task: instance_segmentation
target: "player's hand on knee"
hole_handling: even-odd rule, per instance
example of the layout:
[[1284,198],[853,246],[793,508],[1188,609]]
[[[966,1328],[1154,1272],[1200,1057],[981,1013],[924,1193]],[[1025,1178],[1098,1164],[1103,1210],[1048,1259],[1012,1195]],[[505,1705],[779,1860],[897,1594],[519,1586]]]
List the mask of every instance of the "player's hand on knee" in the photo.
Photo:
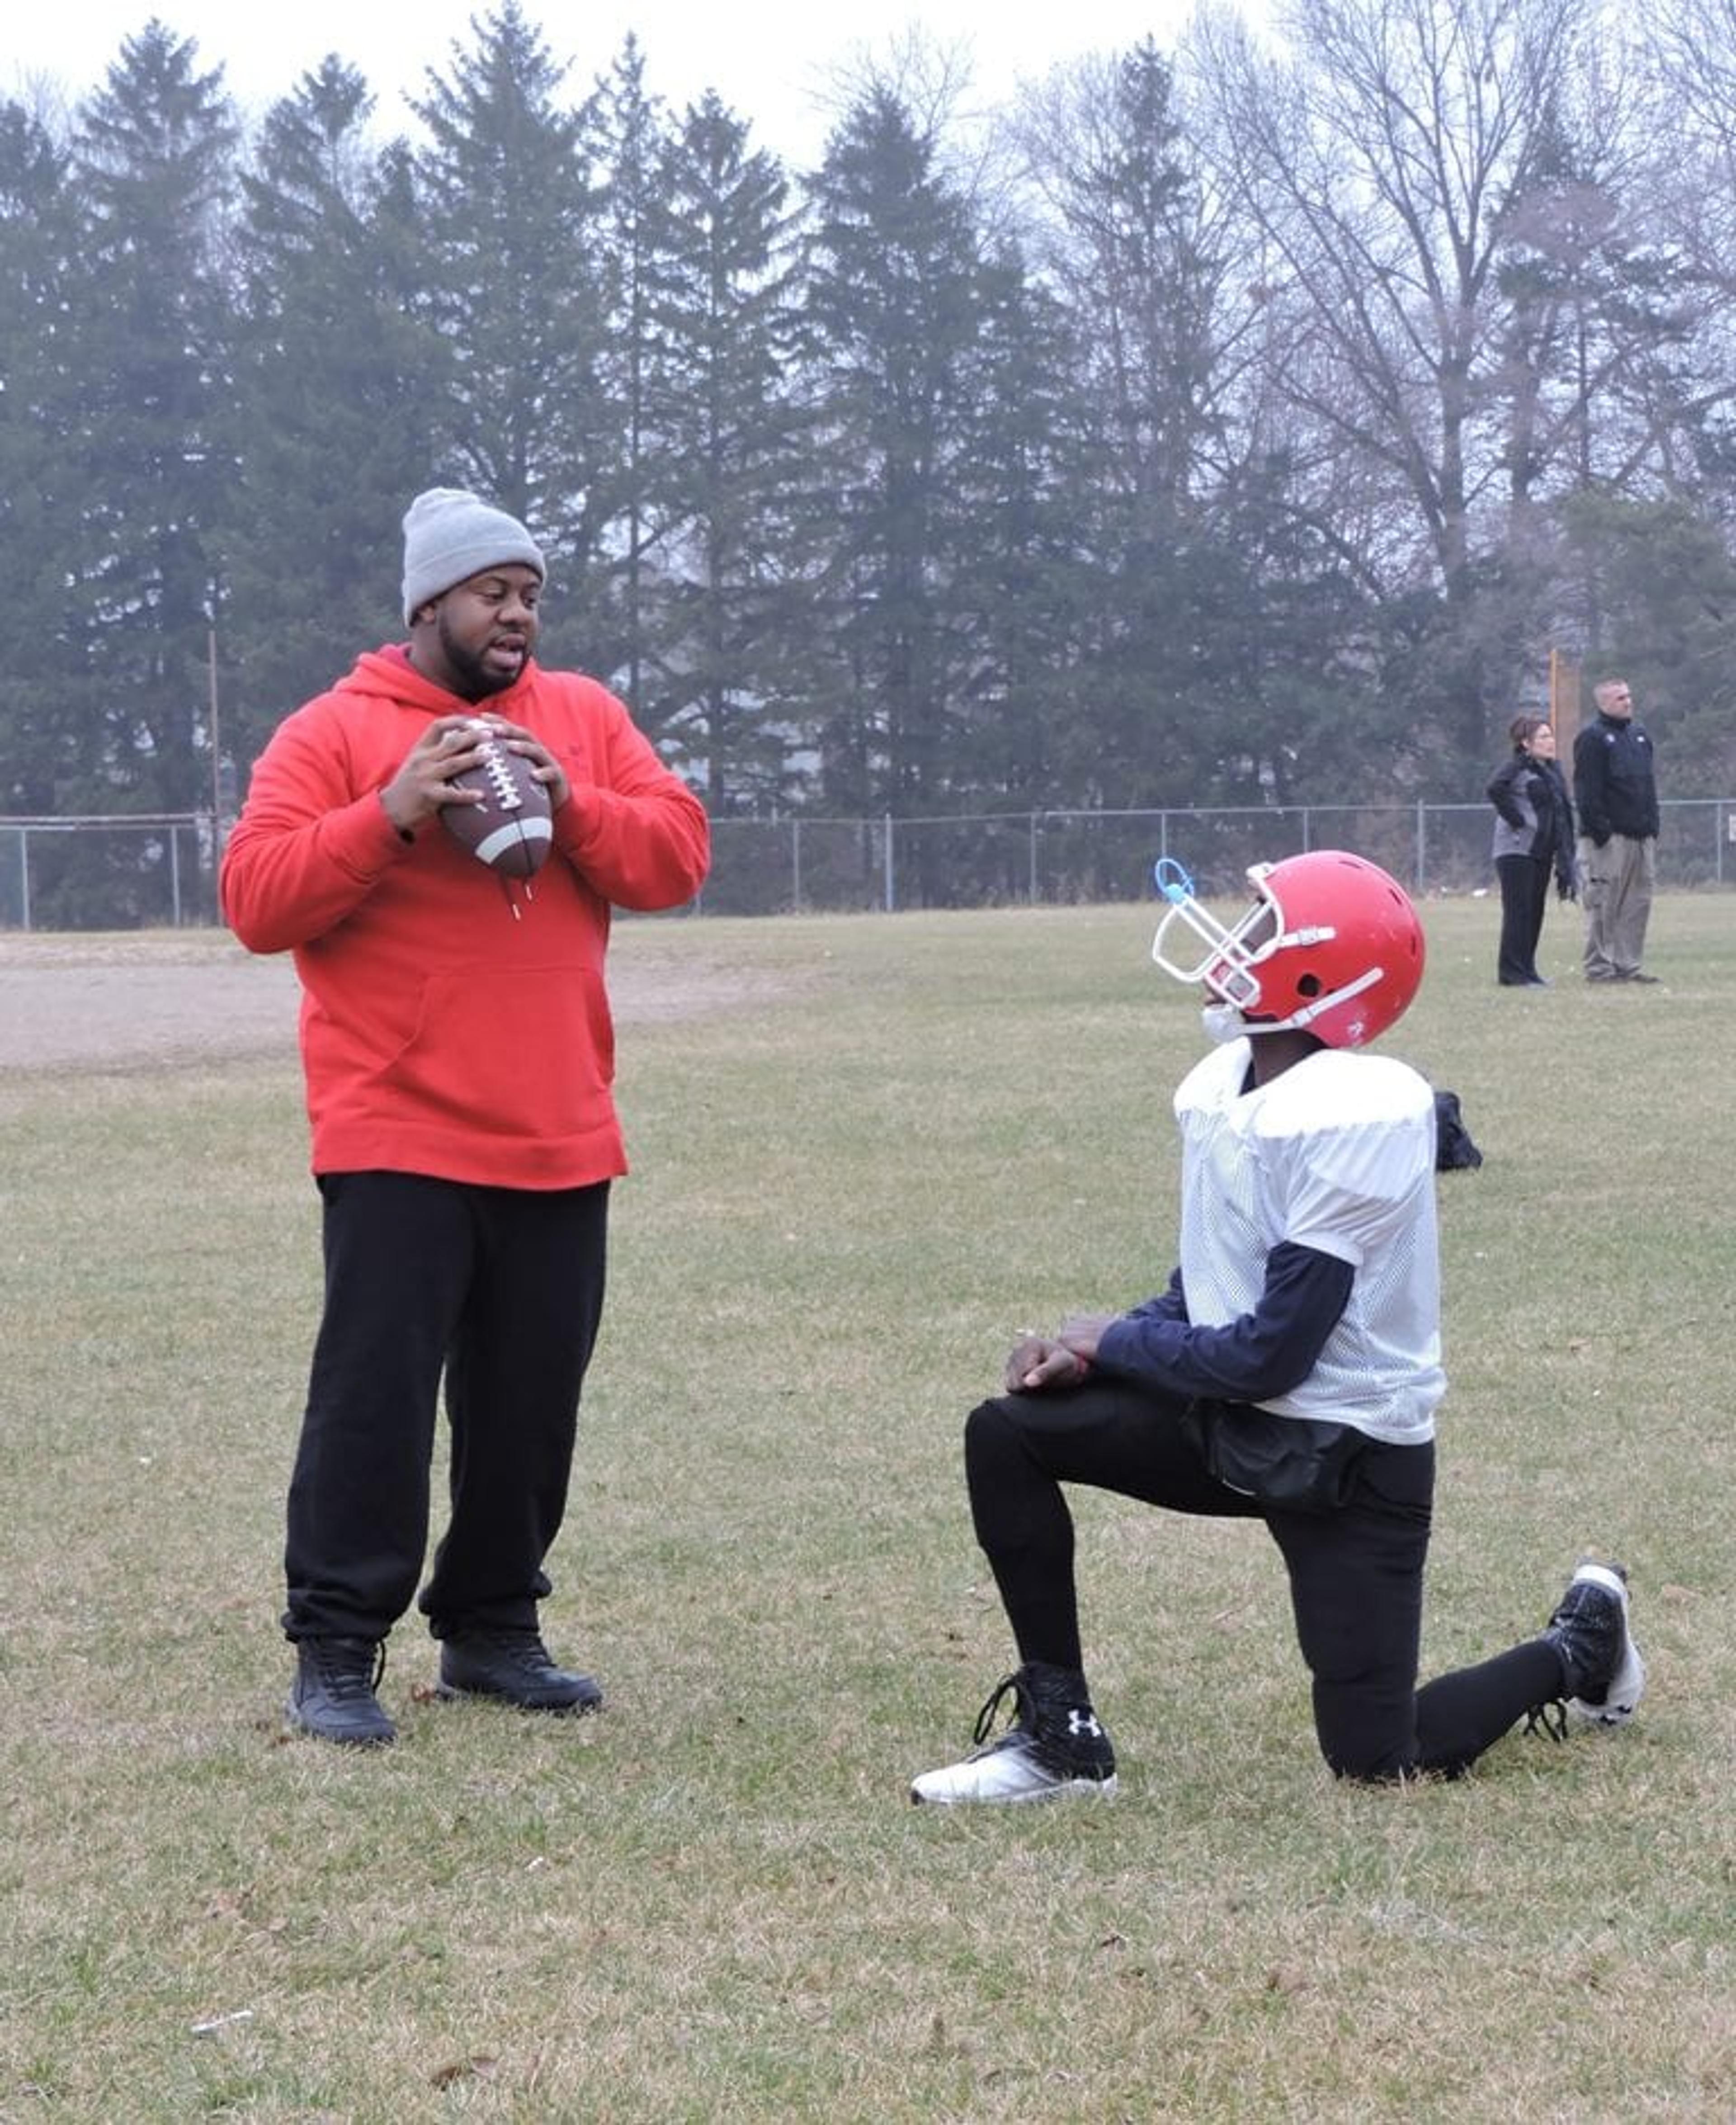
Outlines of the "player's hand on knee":
[[1089,1364],[1056,1339],[1028,1332],[1022,1336],[1009,1358],[1004,1379],[1009,1392],[1039,1392],[1047,1388],[1078,1384],[1089,1371]]

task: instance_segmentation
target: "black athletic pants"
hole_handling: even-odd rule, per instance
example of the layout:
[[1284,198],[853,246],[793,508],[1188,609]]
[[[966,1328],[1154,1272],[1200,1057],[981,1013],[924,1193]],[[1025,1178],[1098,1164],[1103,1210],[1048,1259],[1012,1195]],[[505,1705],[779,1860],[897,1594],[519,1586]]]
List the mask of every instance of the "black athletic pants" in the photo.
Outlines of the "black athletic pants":
[[979,1405],[966,1423],[967,1472],[976,1535],[990,1562],[1022,1660],[1083,1670],[1074,1569],[1074,1525],[1061,1485],[1077,1482],[1188,1514],[1263,1519],[1287,1568],[1297,1639],[1312,1679],[1315,1722],[1321,1752],[1337,1775],[1385,1780],[1424,1771],[1459,1773],[1532,1708],[1560,1696],[1562,1667],[1554,1649],[1541,1638],[1417,1689],[1425,1559],[1430,1532],[1434,1448],[1371,1444],[1359,1460],[1350,1502],[1331,1515],[1263,1513],[1255,1501],[1216,1482],[1176,1421],[1186,1404],[1128,1384],[1102,1378],[1075,1390],[1004,1396]]
[[548,1192],[479,1187],[390,1171],[322,1177],[325,1302],[288,1506],[285,1631],[291,1640],[325,1634],[382,1640],[414,1600],[428,1542],[432,1460],[442,1376],[450,1433],[450,1519],[419,1604],[436,1637],[478,1628],[535,1628],[538,1602],[551,1590],[542,1563],[563,1518],[582,1382],[600,1319],[605,1275],[608,1185]]
[[1536,959],[1545,912],[1552,865],[1527,855],[1515,854],[1496,859],[1501,900],[1502,916],[1498,957],[1498,979],[1501,985],[1523,986],[1539,978]]

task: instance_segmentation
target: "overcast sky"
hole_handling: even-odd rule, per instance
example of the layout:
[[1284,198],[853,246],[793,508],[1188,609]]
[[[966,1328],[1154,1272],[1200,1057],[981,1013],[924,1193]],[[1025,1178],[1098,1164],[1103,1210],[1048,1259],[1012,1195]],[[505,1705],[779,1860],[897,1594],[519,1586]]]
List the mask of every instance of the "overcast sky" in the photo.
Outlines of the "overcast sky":
[[[222,64],[229,92],[247,108],[256,108],[291,88],[302,73],[332,50],[359,68],[377,93],[384,130],[406,123],[401,97],[420,93],[428,64],[443,68],[454,40],[468,44],[472,16],[492,11],[476,0],[391,0],[371,7],[337,0],[165,0],[156,8],[122,0],[70,0],[65,12],[42,0],[14,0],[0,35],[0,95],[16,95],[45,78],[78,97],[101,80],[124,41],[157,13],[175,34],[195,40],[205,68]],[[883,59],[916,18],[861,0],[755,0],[733,7],[713,0],[598,0],[590,5],[521,0],[556,59],[572,63],[567,82],[581,94],[611,64],[631,30],[645,52],[647,87],[678,110],[711,87],[752,129],[753,140],[797,164],[816,159],[827,130],[823,99],[827,82],[868,54]],[[1122,52],[1148,34],[1169,51],[1188,9],[1185,0],[924,0],[919,19],[927,39],[968,56],[976,99],[990,106],[1008,101],[1015,83],[1085,54]]]

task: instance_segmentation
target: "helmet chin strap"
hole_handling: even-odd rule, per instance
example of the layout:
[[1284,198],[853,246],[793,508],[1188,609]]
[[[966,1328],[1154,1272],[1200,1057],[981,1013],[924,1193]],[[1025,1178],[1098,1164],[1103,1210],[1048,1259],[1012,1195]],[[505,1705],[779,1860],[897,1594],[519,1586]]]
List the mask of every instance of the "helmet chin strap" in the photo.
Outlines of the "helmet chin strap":
[[1257,1029],[1250,1027],[1249,1030],[1276,1031],[1307,1029],[1313,1022],[1330,1010],[1372,987],[1382,978],[1386,969],[1378,965],[1368,968],[1355,980],[1309,1003],[1282,1020],[1267,1022]]

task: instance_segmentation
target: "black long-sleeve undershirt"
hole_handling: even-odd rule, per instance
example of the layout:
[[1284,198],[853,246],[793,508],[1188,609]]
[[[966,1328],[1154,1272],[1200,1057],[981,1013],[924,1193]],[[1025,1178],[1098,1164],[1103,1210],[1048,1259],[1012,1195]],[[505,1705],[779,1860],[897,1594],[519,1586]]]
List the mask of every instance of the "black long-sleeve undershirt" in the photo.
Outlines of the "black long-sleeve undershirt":
[[1182,1395],[1249,1403],[1268,1402],[1289,1393],[1309,1376],[1349,1298],[1356,1273],[1350,1263],[1315,1249],[1283,1241],[1268,1255],[1263,1288],[1253,1311],[1220,1326],[1204,1326],[1190,1322],[1179,1269],[1173,1272],[1166,1290],[1113,1321],[1099,1340],[1095,1364],[1103,1370]]

